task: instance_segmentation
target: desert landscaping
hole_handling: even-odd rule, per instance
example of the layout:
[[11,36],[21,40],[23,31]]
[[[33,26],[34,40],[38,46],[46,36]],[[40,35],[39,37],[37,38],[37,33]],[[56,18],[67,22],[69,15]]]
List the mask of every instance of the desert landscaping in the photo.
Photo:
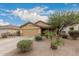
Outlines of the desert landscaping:
[[[59,10],[59,11],[57,10],[52,13],[52,11],[50,14],[44,13],[47,15],[38,15],[38,13],[41,14],[42,14],[41,11],[45,8],[41,9],[39,6],[37,9],[37,10],[34,7],[32,10],[28,9],[29,10],[22,9],[22,10],[18,8],[17,7],[17,12],[16,10],[13,12],[12,10],[10,11],[14,13],[13,15],[15,14],[17,15],[13,16],[15,18],[10,18],[14,21],[14,25],[7,23],[7,25],[1,26],[0,24],[0,52],[0,56],[79,56],[79,11],[77,10],[78,11],[72,10]],[[14,20],[16,19],[15,16],[18,17],[25,17],[23,18],[17,18],[19,19],[15,21]],[[27,19],[30,21],[21,20],[22,19],[27,18],[29,18]],[[45,21],[44,20],[45,18],[49,19]],[[1,19],[0,19],[1,21],[0,22],[5,22]],[[33,19],[34,17],[33,21],[32,19],[32,16],[34,16]],[[40,9],[42,10],[38,12],[38,10]],[[8,20],[12,23],[13,23],[11,20]],[[22,21],[23,21],[25,22],[21,24]],[[27,13],[27,16],[22,16],[24,15],[26,15]],[[37,11],[37,13],[35,13],[36,11]],[[16,14],[19,13],[20,12],[20,14]],[[41,18],[44,17],[44,19]],[[40,18],[40,20],[37,19]],[[31,21],[29,19],[31,19],[32,21]],[[30,16],[28,15],[31,14]],[[46,10],[45,12],[47,12]],[[33,13],[31,13],[32,11]],[[22,15],[21,14],[22,12]],[[3,23],[0,23],[1,24]]]
[[[50,40],[47,40],[47,39],[46,40],[40,41],[41,42],[33,41],[33,49],[30,51],[25,53],[21,53],[17,51],[16,42],[18,42],[19,40],[22,39],[23,37],[13,37],[13,38],[8,38],[8,39],[2,40],[2,42],[0,42],[0,55],[2,55],[2,56],[79,56],[79,46],[78,45],[79,40],[68,40],[68,39],[64,39],[64,45],[58,48],[57,50],[53,50],[50,48]],[[25,37],[24,37],[25,38]],[[2,45],[2,46],[1,46]]]

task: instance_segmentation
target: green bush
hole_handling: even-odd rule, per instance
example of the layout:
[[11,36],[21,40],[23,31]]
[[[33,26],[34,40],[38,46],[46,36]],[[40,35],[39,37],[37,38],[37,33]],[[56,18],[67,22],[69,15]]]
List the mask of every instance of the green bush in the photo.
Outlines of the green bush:
[[69,34],[73,39],[77,39],[79,36],[79,31],[77,30],[71,30],[70,32],[69,30]]
[[46,30],[44,32],[44,36],[47,38],[52,39],[53,35],[54,37],[56,33],[52,31]]
[[35,39],[36,41],[40,41],[43,40],[42,36],[36,36]]
[[18,42],[17,45],[18,50],[22,52],[30,51],[32,48],[32,40],[22,40]]
[[64,43],[63,39],[56,39],[56,40],[51,42],[51,48],[53,49],[57,49],[59,45],[60,46],[64,44]]

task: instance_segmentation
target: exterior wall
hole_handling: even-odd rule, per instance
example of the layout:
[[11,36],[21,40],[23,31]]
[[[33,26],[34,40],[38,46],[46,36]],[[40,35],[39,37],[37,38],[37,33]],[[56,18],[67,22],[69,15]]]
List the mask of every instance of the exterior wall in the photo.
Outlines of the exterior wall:
[[31,37],[34,36],[42,34],[41,33],[41,29],[39,27],[35,26],[32,24],[28,24],[26,25],[20,29],[20,34],[23,36]]

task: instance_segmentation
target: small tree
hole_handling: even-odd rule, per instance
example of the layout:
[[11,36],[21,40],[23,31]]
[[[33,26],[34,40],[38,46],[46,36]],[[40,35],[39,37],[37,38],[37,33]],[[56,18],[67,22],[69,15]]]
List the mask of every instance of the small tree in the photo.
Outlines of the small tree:
[[45,36],[50,39],[52,40],[52,38],[55,34],[56,33],[48,30],[47,30],[45,31],[44,32]]
[[54,13],[49,15],[49,24],[50,24],[52,28],[56,30],[57,34],[58,35],[63,28],[67,26],[79,23],[79,12],[69,11],[57,11]]

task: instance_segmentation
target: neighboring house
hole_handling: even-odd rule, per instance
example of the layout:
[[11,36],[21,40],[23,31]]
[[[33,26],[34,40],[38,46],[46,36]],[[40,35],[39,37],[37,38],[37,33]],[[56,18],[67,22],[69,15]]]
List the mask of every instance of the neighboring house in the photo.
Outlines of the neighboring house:
[[46,23],[42,21],[37,21],[39,22],[33,23],[29,22],[25,24],[20,27],[20,34],[23,36],[32,37],[33,36],[42,35],[45,30],[52,30],[48,23]]
[[6,26],[0,26],[0,37],[1,35],[1,34],[6,33],[15,34],[19,29],[19,27],[18,26],[8,25]]
[[65,32],[67,35],[71,27],[75,28],[73,29],[75,30],[79,30],[79,24],[73,24],[75,25],[64,27],[66,28],[63,28],[62,32]]

